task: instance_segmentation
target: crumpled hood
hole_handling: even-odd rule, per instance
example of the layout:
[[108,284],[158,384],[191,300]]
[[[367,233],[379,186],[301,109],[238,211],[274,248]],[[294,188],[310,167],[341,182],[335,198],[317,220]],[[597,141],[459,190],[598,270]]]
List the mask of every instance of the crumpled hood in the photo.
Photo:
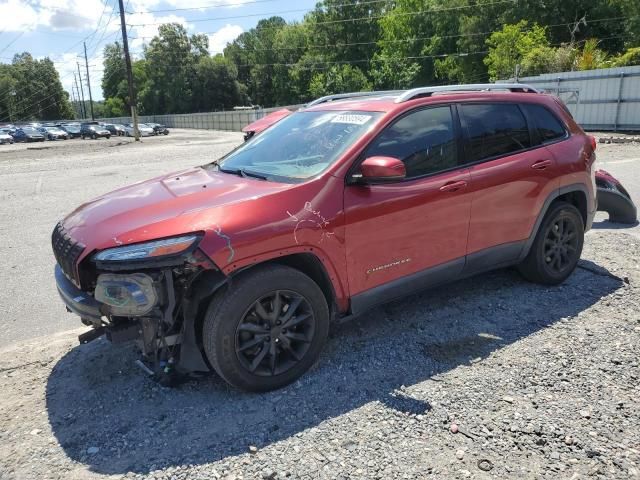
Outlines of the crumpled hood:
[[289,188],[293,185],[242,177],[198,167],[134,184],[101,196],[79,207],[62,221],[64,228],[73,238],[86,246],[85,255],[95,250],[156,239],[206,229],[214,223],[221,223],[224,216],[224,206],[250,200],[254,200]]

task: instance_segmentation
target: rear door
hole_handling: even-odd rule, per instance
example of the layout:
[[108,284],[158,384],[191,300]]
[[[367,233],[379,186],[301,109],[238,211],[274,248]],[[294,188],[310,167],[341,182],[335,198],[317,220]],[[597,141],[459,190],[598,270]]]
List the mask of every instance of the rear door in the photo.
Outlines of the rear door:
[[[470,177],[468,169],[459,165],[458,129],[450,105],[412,110],[390,125],[375,138],[366,150],[363,159],[375,156],[391,156],[404,161],[408,178],[392,183],[365,185],[346,185],[345,195],[347,268],[350,289],[352,296],[398,280],[410,281],[405,288],[400,288],[400,293],[405,293],[421,281],[411,282],[411,275],[442,265],[441,274],[450,277],[457,275],[462,269],[466,248],[471,199],[468,186]],[[376,303],[397,296],[395,292],[383,292],[376,296]]]
[[[533,226],[545,200],[557,186],[557,165],[553,155],[545,146],[540,145],[533,130],[528,123],[522,107],[515,103],[469,103],[458,105],[465,142],[465,162],[469,167],[472,184],[472,202],[468,244],[468,270],[483,269],[490,266],[515,260],[520,254],[522,243],[531,233]],[[476,265],[478,257],[488,261],[490,265]],[[487,250],[493,248],[493,255],[482,256]]]

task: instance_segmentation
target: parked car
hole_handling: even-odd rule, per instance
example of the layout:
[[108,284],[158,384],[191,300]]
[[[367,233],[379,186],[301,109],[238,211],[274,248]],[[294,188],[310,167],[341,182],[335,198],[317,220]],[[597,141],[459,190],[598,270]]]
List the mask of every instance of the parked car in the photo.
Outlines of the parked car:
[[69,134],[61,128],[49,126],[45,126],[37,129],[39,131],[49,140],[60,140],[58,139],[66,140],[69,138]]
[[9,129],[0,129],[0,144],[13,144],[14,142],[13,136],[9,133]]
[[15,132],[17,128],[15,125],[11,124],[3,124],[5,125],[0,125],[0,129],[4,130],[7,133],[11,134]]
[[32,127],[27,126],[18,128],[13,134],[14,142],[32,142],[45,141],[45,136],[40,132]]
[[287,109],[281,109],[267,115],[264,117],[256,121],[251,123],[243,128],[242,131],[244,134],[244,140],[246,141],[253,137],[256,134],[260,132],[284,118],[288,116],[293,112]]
[[82,139],[88,138],[95,139],[103,137],[109,139],[111,135],[111,133],[97,122],[89,122],[81,124],[80,133]]
[[123,125],[119,124],[104,124],[104,128],[108,130],[113,135],[120,136],[124,136],[125,134],[125,128]]
[[146,125],[152,128],[154,132],[155,135],[161,135],[159,134],[167,135],[170,133],[168,128],[164,125],[156,123],[146,123]]
[[[138,129],[141,137],[154,135],[154,129],[148,126],[143,123],[138,123]],[[129,123],[124,125],[125,132],[125,136],[131,137],[134,136],[134,131],[133,124]]]
[[419,88],[392,94],[369,92],[322,102],[289,115],[217,161],[125,187],[81,206],[55,226],[52,237],[57,287],[65,305],[93,328],[79,338],[84,343],[104,334],[114,343],[135,340],[158,377],[165,379],[176,373],[214,369],[228,383],[240,389],[261,391],[279,388],[297,379],[316,362],[327,338],[330,323],[359,316],[372,307],[422,289],[497,268],[516,265],[525,278],[546,285],[559,285],[573,273],[582,252],[584,232],[591,227],[595,210],[595,139],[584,133],[558,99],[521,84],[482,84]]
[[64,131],[69,135],[69,138],[80,138],[81,136],[81,129],[80,125],[74,124],[62,124],[59,128]]

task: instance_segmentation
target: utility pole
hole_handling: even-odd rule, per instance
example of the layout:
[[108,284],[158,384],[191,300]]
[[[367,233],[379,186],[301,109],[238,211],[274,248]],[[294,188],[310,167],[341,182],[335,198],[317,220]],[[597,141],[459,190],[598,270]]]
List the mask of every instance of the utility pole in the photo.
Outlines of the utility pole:
[[84,48],[85,63],[86,71],[86,76],[89,95],[90,100],[91,120],[95,120],[94,116],[94,112],[92,100],[92,95],[91,91],[90,80],[87,55],[86,42],[83,42]]
[[82,79],[80,71],[79,62],[77,62],[78,76],[78,77],[80,88],[82,103],[82,108],[83,118],[85,119],[87,118],[86,111],[85,99],[84,94],[82,82]]
[[71,99],[73,107],[74,113],[74,119],[78,116],[76,100],[75,102],[75,95],[74,86],[72,83],[71,88]]
[[85,118],[83,106],[81,102],[80,90],[78,86],[78,81],[75,72],[74,73],[74,80],[76,93],[77,103],[77,108],[79,112],[79,117],[83,119]]
[[519,82],[520,72],[520,64],[516,64],[515,69],[515,83],[517,83]]
[[119,0],[119,5],[124,52],[127,75],[129,94],[129,100],[133,125],[135,141],[140,141],[140,136],[138,127],[137,104],[133,79],[128,43],[128,39],[125,18],[125,12],[123,4],[123,0]]

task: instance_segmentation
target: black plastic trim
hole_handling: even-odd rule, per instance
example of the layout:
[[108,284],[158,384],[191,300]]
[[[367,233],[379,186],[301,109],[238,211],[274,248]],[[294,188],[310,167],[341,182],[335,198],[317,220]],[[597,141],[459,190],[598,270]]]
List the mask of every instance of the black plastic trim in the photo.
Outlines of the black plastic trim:
[[352,315],[358,315],[364,311],[376,306],[421,290],[433,287],[440,284],[446,283],[455,279],[462,273],[466,259],[462,257],[398,279],[370,289],[351,297],[351,311]]
[[90,295],[78,289],[65,275],[59,265],[56,265],[54,273],[58,292],[68,309],[82,318],[88,318],[96,320],[100,320],[103,316],[99,308],[104,304],[97,301]]

